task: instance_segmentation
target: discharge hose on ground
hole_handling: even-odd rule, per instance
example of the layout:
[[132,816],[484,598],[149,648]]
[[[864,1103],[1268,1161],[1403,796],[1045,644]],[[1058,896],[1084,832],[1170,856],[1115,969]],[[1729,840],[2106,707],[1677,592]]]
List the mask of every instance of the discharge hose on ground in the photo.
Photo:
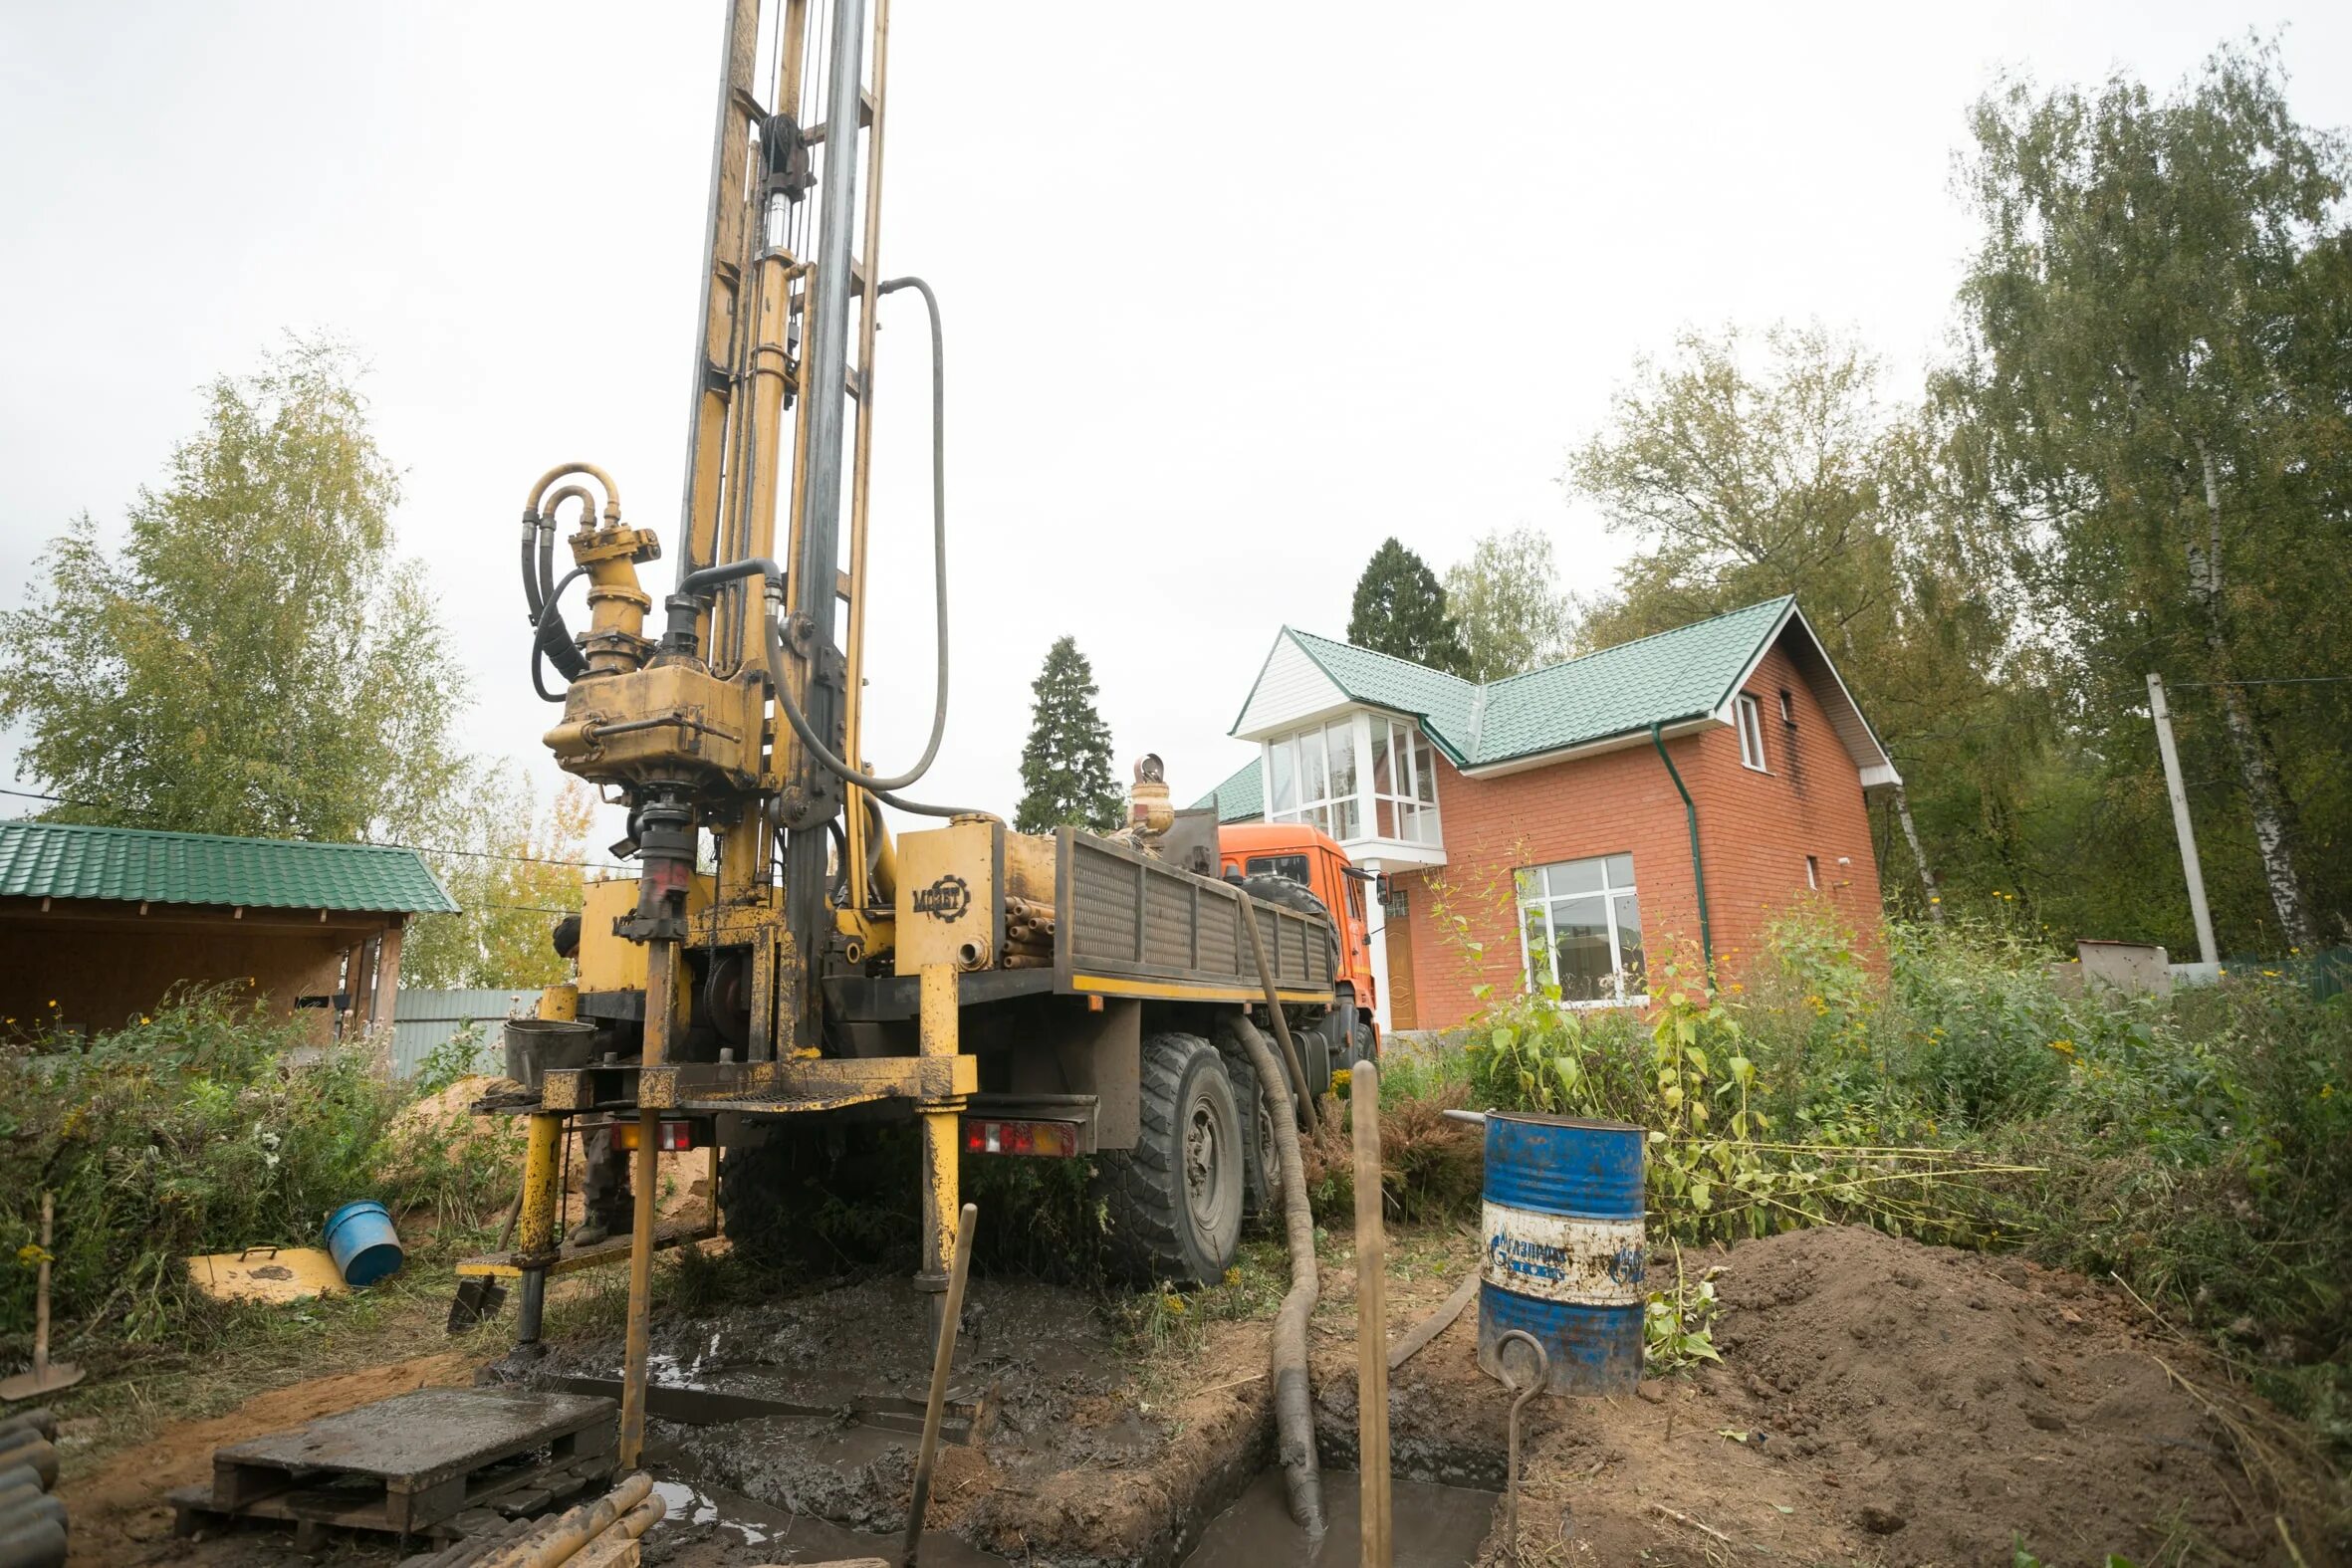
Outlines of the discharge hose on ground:
[[1278,1457],[1284,1469],[1292,1517],[1311,1535],[1320,1536],[1324,1525],[1306,1348],[1306,1326],[1319,1294],[1311,1220],[1295,1113],[1284,1068],[1261,1033],[1243,1012],[1228,1015],[1227,1030],[1250,1058],[1275,1114],[1272,1118],[1282,1174],[1283,1207],[1292,1279],[1277,1316],[1272,1337],[1271,1369],[1278,1434]]

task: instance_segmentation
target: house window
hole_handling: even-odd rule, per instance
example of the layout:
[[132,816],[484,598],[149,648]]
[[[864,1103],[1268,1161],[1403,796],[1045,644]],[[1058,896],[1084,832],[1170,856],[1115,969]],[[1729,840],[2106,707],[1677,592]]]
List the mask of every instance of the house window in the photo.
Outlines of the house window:
[[1436,769],[1434,751],[1411,723],[1380,714],[1356,714],[1272,740],[1267,748],[1268,821],[1305,822],[1343,842],[1372,837],[1433,846],[1442,845],[1436,806]]
[[1370,768],[1376,837],[1435,846],[1442,843],[1436,806],[1435,758],[1431,746],[1410,723],[1373,714],[1370,718]]
[[1796,721],[1793,707],[1792,694],[1785,688],[1778,692],[1779,717],[1784,725],[1793,727]]
[[1760,772],[1767,772],[1759,704],[1754,697],[1743,694],[1736,699],[1736,719],[1740,742],[1742,764],[1749,769]]
[[1524,964],[1529,990],[1547,995],[1555,987],[1561,1003],[1584,1006],[1647,1003],[1646,982],[1638,902],[1631,854],[1614,855],[1520,869],[1516,876]]
[[1816,890],[1820,887],[1817,857],[1808,854],[1804,859],[1805,871],[1808,888]]
[[1279,738],[1269,744],[1270,820],[1307,822],[1337,840],[1361,837],[1355,733],[1352,717]]

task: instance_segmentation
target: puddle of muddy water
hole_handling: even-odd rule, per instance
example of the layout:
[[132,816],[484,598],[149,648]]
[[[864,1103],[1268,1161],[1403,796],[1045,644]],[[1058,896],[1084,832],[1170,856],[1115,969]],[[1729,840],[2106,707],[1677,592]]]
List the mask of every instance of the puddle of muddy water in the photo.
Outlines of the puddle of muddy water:
[[[1358,1477],[1354,1472],[1325,1470],[1322,1475],[1323,1506],[1328,1528],[1320,1543],[1309,1543],[1290,1516],[1284,1479],[1279,1469],[1262,1472],[1243,1496],[1208,1525],[1198,1546],[1184,1559],[1184,1568],[1339,1568],[1359,1562]],[[1491,1526],[1497,1493],[1392,1478],[1392,1532],[1395,1568],[1468,1568]]]
[[[654,1482],[668,1512],[647,1536],[648,1560],[673,1568],[729,1568],[739,1564],[790,1564],[877,1556],[895,1562],[902,1537],[858,1531],[773,1507],[707,1483],[670,1479]],[[979,1550],[945,1531],[926,1531],[919,1555],[924,1568],[1008,1568],[1008,1560]]]

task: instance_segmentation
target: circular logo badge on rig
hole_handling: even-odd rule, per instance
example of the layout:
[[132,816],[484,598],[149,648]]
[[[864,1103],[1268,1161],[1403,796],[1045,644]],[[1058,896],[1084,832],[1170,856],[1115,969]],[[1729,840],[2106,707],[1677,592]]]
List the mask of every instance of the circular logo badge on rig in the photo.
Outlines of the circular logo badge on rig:
[[951,873],[942,875],[928,886],[914,891],[912,899],[913,910],[944,922],[952,922],[961,918],[972,907],[972,897],[968,883],[963,877]]

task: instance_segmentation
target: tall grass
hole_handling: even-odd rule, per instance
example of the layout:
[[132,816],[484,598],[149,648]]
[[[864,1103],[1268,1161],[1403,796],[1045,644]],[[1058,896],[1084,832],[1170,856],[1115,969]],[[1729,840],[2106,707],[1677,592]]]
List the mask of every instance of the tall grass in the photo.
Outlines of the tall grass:
[[474,1226],[512,1194],[517,1142],[508,1129],[477,1130],[469,1118],[401,1116],[410,1094],[384,1077],[373,1049],[314,1046],[300,1024],[273,1018],[241,988],[187,990],[155,1013],[85,1043],[44,1038],[0,1042],[0,1336],[21,1337],[32,1323],[40,1194],[55,1193],[53,1312],[65,1331],[132,1345],[171,1341],[206,1310],[187,1283],[184,1256],[263,1243],[317,1244],[325,1215],[342,1203],[369,1197],[458,1229]]

